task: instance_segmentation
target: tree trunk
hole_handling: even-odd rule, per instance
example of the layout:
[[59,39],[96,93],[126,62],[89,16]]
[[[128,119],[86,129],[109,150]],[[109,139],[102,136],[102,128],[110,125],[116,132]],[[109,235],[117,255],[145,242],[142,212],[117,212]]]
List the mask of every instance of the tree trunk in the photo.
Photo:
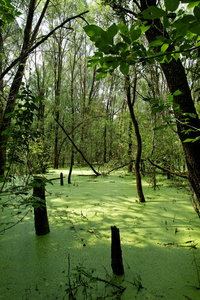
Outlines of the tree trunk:
[[115,226],[111,226],[111,266],[114,274],[118,275],[122,275],[124,274],[124,270],[122,256],[121,246],[120,242],[120,238],[119,229]]
[[36,203],[40,205],[39,207],[35,207],[34,210],[35,229],[37,235],[44,235],[50,232],[48,220],[46,204],[45,197],[45,186],[43,182],[43,178],[37,177],[35,178],[34,179],[35,185],[33,191],[33,197],[35,197],[39,198],[44,201],[37,200]]
[[74,150],[72,145],[71,155],[71,159],[69,172],[68,177],[68,184],[71,184],[71,178],[74,162]]
[[[106,124],[105,125],[103,135],[103,163],[107,163],[107,125],[108,124]],[[106,122],[107,123],[107,118],[106,117]]]
[[129,124],[129,128],[128,135],[129,139],[128,146],[128,155],[130,163],[128,165],[128,171],[130,174],[133,170],[133,164],[131,163],[132,157],[132,146],[133,148],[132,136],[133,124],[130,120]]
[[[53,58],[54,62],[54,73],[55,79],[54,77],[55,83],[55,118],[59,123],[60,113],[60,103],[61,83],[62,76],[63,62],[63,54],[62,45],[63,37],[61,34],[58,38],[55,33],[54,35],[55,43],[56,45],[54,50],[55,54]],[[54,168],[58,170],[59,164],[59,151],[58,147],[59,133],[59,126],[57,122],[55,125],[55,131],[54,150]]]
[[[200,205],[200,157],[199,153],[200,145],[200,139],[193,143],[191,142],[184,143],[185,139],[193,139],[199,136],[200,125],[200,121],[193,102],[185,70],[180,59],[176,60],[172,59],[170,63],[162,63],[160,64],[167,81],[170,92],[173,93],[178,90],[182,92],[179,96],[174,96],[174,113],[176,118],[177,124],[178,134],[182,144],[185,156],[187,166],[188,170],[189,180],[191,185],[194,190]],[[145,33],[147,39],[149,43],[155,40],[162,32],[167,38],[167,34],[164,30],[160,18],[155,20],[147,20],[148,25],[151,25],[150,29]],[[145,1],[141,0],[140,3],[141,7],[141,11],[145,10],[148,6],[155,5],[156,7],[157,0],[149,0]],[[197,129],[194,131],[186,131],[189,129]],[[168,51],[173,50],[173,45]],[[196,117],[190,117],[189,114],[194,114],[192,115]],[[158,48],[155,52],[160,50]],[[179,109],[175,108],[179,107]]]
[[145,202],[145,198],[143,192],[141,179],[140,168],[140,162],[142,150],[142,146],[141,137],[138,124],[135,116],[133,107],[135,100],[135,94],[137,78],[135,72],[135,76],[134,81],[135,79],[134,85],[133,98],[133,102],[131,101],[131,97],[130,78],[128,74],[126,77],[126,91],[127,101],[131,117],[132,121],[134,127],[137,140],[137,152],[135,162],[135,172],[136,178],[137,192],[139,197],[139,201],[141,202]]

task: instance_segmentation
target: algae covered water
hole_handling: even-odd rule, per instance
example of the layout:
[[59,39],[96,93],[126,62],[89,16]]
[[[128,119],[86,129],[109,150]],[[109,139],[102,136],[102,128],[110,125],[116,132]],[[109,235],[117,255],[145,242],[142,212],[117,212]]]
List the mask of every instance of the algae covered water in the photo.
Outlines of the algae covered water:
[[[33,210],[31,210],[19,224],[1,234],[0,241],[1,278],[0,283],[0,299],[6,300],[35,299],[123,299],[127,300],[134,299],[190,299],[194,300],[200,298],[200,254],[199,250],[200,238],[200,221],[192,206],[186,189],[173,186],[172,182],[161,178],[159,189],[153,190],[147,177],[143,179],[143,185],[146,203],[138,203],[134,177],[118,172],[111,175],[94,177],[89,171],[75,170],[72,176],[72,184],[68,185],[66,177],[63,187],[58,180],[53,181],[53,185],[46,185],[46,196],[50,233],[44,236],[35,235]],[[111,237],[110,226],[117,226],[120,230],[121,244],[125,274],[120,277],[113,276],[111,266]],[[12,222],[16,222],[28,211],[21,208],[20,213],[14,208],[8,207],[1,211],[1,230]],[[60,170],[47,174],[47,178],[52,178],[61,171]],[[61,170],[67,177],[68,171]]]

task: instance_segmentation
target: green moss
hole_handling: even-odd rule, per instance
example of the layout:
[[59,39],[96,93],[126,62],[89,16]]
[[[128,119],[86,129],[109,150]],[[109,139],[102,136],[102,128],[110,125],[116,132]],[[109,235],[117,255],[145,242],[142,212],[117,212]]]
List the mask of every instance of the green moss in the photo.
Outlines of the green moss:
[[[21,223],[1,235],[0,252],[1,266],[0,299],[12,300],[25,299],[63,299],[69,286],[69,279],[74,288],[73,293],[77,293],[77,299],[119,299],[118,290],[107,283],[89,279],[82,274],[80,278],[75,277],[77,270],[76,266],[82,265],[85,270],[96,269],[92,276],[109,281],[113,280],[110,262],[110,226],[117,226],[120,230],[121,242],[125,275],[113,281],[126,288],[121,295],[121,300],[142,299],[198,299],[200,291],[199,272],[200,261],[199,242],[199,219],[192,206],[189,197],[185,188],[167,186],[173,182],[159,178],[158,184],[160,189],[154,191],[146,177],[142,180],[147,203],[137,203],[137,195],[135,181],[132,176],[125,176],[120,172],[107,176],[92,177],[79,175],[91,175],[90,171],[85,172],[80,170],[73,171],[71,185],[67,184],[67,171],[62,170],[65,176],[64,186],[60,186],[60,180],[53,181],[53,186],[47,185],[46,199],[51,233],[39,237],[35,235],[33,213],[29,213]],[[10,217],[10,208],[1,212],[2,220],[12,221],[17,220],[19,216]],[[59,170],[46,176],[52,179]],[[68,276],[69,258],[70,256],[70,276]]]

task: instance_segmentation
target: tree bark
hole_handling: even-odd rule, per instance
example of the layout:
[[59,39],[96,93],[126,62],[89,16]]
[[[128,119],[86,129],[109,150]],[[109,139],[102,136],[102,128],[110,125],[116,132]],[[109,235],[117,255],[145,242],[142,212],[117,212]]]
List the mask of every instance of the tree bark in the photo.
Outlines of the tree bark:
[[[131,163],[132,158],[132,154],[133,150],[132,152],[133,142],[132,140],[133,136],[132,138],[133,124],[131,120],[129,123],[128,139],[129,137],[128,144],[128,156]],[[130,174],[133,170],[133,165],[134,164],[130,163],[128,165],[128,171]]]
[[122,256],[121,246],[120,242],[120,238],[119,229],[115,226],[111,226],[111,266],[114,274],[118,275],[122,275],[124,274],[124,270]]

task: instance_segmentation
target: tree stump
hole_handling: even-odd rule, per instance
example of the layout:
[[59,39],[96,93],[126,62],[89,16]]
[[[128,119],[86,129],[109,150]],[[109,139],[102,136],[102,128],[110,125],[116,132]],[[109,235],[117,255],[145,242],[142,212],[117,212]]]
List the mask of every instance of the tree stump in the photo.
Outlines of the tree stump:
[[60,173],[60,185],[63,186],[63,173]]
[[39,177],[35,177],[34,180],[35,185],[33,189],[33,197],[37,197],[34,207],[34,214],[35,226],[36,234],[39,235],[44,235],[50,232],[50,230],[48,220],[46,204],[45,195],[45,185],[43,181],[43,178]]
[[115,226],[111,226],[111,266],[114,274],[118,275],[122,275],[124,274],[124,270],[122,258],[122,253],[121,249],[120,238],[119,229]]

